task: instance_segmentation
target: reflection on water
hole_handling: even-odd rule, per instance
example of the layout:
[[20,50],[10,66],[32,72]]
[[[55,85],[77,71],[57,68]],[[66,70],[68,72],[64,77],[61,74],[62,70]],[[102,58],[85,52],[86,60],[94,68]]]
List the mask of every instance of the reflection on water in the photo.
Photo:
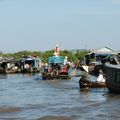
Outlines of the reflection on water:
[[7,77],[7,75],[5,74],[0,74],[0,79],[6,79]]
[[47,116],[39,118],[36,120],[73,120],[71,118],[63,116]]
[[[79,83],[78,85],[79,77],[75,77],[70,80],[42,80],[40,74],[11,74],[13,75],[8,75],[4,77],[2,76],[0,80],[0,120],[9,120],[7,119],[16,120],[74,120],[87,119],[85,120],[92,119],[119,119],[120,117],[119,113],[120,111],[119,105],[120,101],[120,95],[109,94],[107,88],[91,89],[85,90],[83,91],[79,89]],[[97,79],[96,77],[90,76],[91,79]]]

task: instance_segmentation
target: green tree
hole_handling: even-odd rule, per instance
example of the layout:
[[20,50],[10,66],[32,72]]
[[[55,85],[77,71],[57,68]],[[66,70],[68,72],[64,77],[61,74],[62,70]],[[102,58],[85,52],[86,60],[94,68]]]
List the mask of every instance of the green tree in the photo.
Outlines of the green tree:
[[84,51],[79,51],[76,53],[75,54],[76,58],[81,61],[83,61],[85,56],[86,55],[90,52],[89,51],[83,50]]

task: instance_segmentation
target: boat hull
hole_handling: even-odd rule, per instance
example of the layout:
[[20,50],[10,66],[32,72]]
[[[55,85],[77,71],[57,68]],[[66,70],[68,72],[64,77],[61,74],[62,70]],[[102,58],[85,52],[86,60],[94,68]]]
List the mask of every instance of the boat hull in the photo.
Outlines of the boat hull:
[[106,70],[106,85],[109,91],[113,93],[120,93],[120,66],[116,65],[107,65],[105,66]]
[[67,74],[61,74],[54,76],[53,76],[49,73],[42,73],[42,79],[45,80],[60,79],[70,79],[71,77]]
[[112,83],[106,82],[106,85],[110,93],[111,92],[116,93],[120,93],[120,85],[110,84]]
[[99,82],[101,83],[96,82],[92,82],[89,84],[85,84],[87,83],[83,84],[82,82],[79,82],[80,89],[81,88],[102,88],[106,87],[106,83],[104,82]]

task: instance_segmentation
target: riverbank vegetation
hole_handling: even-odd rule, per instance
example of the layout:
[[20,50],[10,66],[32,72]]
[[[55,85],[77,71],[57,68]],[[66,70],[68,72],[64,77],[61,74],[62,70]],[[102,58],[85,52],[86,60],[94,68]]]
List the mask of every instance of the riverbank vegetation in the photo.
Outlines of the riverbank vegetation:
[[[47,62],[48,61],[48,57],[53,55],[53,50],[43,51],[45,52],[39,51],[29,51],[25,50],[27,51],[21,51],[13,53],[6,53],[0,52],[0,56],[3,57],[15,57],[13,58],[19,59],[23,57],[24,56],[37,56],[41,58],[42,62]],[[78,51],[74,53],[71,51],[65,50],[61,50],[60,53],[60,55],[64,57],[67,56],[69,61],[73,61],[74,62],[78,60],[83,61],[85,55],[89,53],[89,51],[88,50],[84,50]]]

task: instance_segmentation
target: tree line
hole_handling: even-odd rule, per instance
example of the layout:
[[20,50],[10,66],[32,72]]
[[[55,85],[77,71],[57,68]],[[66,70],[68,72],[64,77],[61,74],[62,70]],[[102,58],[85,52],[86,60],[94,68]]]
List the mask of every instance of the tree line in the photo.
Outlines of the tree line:
[[[48,50],[43,52],[41,51],[30,51],[24,50],[26,51],[21,51],[13,53],[4,53],[0,52],[0,56],[3,57],[8,57],[6,58],[13,57],[16,59],[19,59],[23,57],[24,56],[38,56],[42,61],[43,62],[47,62],[48,61],[48,57],[49,57],[53,55],[53,50]],[[89,53],[89,50],[84,50],[78,51],[74,53],[72,51],[66,50],[61,50],[60,52],[60,56],[64,56],[63,57],[67,56],[69,61],[76,62],[78,60],[83,61],[85,55]]]

